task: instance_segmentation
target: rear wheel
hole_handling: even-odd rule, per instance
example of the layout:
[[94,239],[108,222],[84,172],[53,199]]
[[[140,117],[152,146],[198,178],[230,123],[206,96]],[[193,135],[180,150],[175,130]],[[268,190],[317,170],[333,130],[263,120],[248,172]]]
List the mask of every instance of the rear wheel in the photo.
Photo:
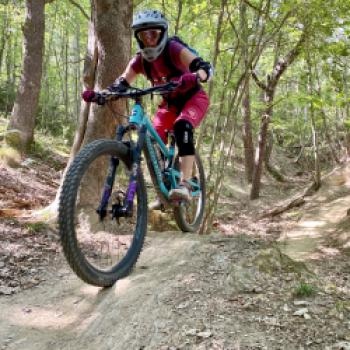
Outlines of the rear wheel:
[[[111,140],[98,140],[88,145],[76,156],[67,173],[63,184],[59,206],[59,229],[64,253],[70,266],[81,279],[90,284],[100,286],[110,286],[117,280],[129,274],[137,260],[143,245],[147,228],[147,194],[142,173],[138,172],[136,193],[133,203],[133,211],[130,217],[113,218],[116,208],[122,208],[127,192],[131,167],[131,160],[129,154],[128,147],[123,143]],[[106,177],[108,173],[112,156],[119,163],[107,208],[106,215],[103,219],[97,212],[100,203]]]
[[[198,230],[202,222],[204,213],[206,197],[205,184],[205,178],[204,169],[200,157],[196,152],[192,173],[192,181],[198,185],[200,190],[195,192],[195,195],[189,203],[181,202],[178,206],[174,207],[174,217],[177,224],[180,229],[184,232],[194,232]],[[179,166],[178,156],[175,162],[175,166],[178,170]]]

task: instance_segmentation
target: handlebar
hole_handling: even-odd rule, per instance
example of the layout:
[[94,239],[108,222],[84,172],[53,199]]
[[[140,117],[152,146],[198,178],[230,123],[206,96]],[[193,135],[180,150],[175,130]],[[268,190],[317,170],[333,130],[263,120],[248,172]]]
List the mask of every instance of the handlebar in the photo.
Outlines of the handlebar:
[[134,87],[130,87],[127,91],[123,92],[113,92],[105,90],[100,92],[90,91],[83,91],[82,98],[87,102],[94,102],[100,105],[104,104],[110,100],[115,100],[122,97],[127,98],[137,99],[138,98],[146,95],[153,94],[161,95],[169,93],[175,90],[178,85],[178,82],[170,82],[168,83],[152,87],[145,89],[141,89]]

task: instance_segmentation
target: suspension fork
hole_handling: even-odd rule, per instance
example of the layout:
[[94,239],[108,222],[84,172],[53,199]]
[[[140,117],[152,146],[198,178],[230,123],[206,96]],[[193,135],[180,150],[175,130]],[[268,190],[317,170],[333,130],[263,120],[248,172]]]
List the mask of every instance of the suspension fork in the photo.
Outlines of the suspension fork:
[[[132,168],[131,174],[129,180],[129,184],[125,201],[124,205],[122,209],[121,208],[122,212],[120,216],[132,216],[133,212],[133,207],[134,197],[137,190],[137,179],[139,171],[141,171],[141,155],[145,140],[147,129],[146,125],[140,125],[138,133],[138,141],[136,145],[131,148],[132,160]],[[130,126],[133,127],[133,125]]]
[[[105,181],[104,188],[101,199],[99,207],[96,211],[99,215],[101,221],[105,218],[107,214],[107,208],[108,204],[112,191],[119,162],[119,158],[112,156],[110,160],[110,164],[109,164],[107,176]],[[118,126],[117,128],[115,140],[121,141],[128,128],[123,126]]]

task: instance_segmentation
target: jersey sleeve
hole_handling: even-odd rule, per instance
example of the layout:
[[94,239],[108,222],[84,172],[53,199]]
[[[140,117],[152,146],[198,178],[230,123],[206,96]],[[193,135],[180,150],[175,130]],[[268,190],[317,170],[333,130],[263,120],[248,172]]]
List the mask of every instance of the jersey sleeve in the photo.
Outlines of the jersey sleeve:
[[185,73],[185,72],[189,72],[189,67],[187,67],[182,63],[180,58],[180,54],[183,49],[186,49],[186,47],[180,43],[176,41],[170,41],[169,48],[169,55],[174,66],[179,70]]

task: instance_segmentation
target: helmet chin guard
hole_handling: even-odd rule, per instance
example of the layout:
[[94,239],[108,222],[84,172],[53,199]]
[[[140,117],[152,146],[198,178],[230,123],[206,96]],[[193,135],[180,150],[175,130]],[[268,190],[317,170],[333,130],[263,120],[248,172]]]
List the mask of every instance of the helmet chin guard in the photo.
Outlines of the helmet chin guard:
[[[134,16],[132,27],[136,39],[142,55],[147,61],[151,62],[158,58],[163,51],[166,45],[168,38],[168,23],[164,16],[160,11],[154,10],[145,10],[138,13]],[[137,33],[148,29],[161,29],[161,34],[157,44],[155,47],[145,47],[142,41],[138,38]]]

